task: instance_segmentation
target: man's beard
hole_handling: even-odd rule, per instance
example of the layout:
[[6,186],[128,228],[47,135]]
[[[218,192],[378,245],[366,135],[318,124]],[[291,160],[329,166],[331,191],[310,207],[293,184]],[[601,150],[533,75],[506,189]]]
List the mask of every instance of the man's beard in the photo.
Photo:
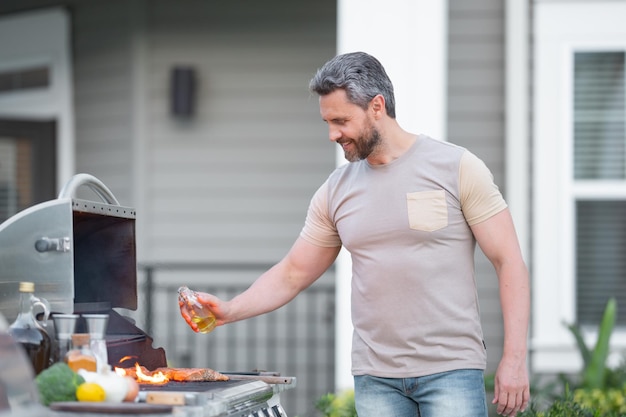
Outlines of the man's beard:
[[350,162],[354,162],[365,159],[372,154],[372,153],[379,145],[381,141],[381,136],[377,129],[371,127],[368,131],[364,132],[358,139],[351,141],[355,149],[352,151],[344,149],[345,158]]

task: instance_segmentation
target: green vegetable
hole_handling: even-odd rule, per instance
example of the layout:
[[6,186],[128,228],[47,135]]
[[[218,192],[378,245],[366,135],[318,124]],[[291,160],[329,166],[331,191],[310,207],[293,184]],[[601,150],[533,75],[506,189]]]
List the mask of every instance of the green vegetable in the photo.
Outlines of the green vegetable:
[[65,363],[60,362],[54,364],[37,375],[35,380],[40,396],[40,401],[47,406],[52,402],[65,401],[76,401],[76,390],[79,385],[85,382],[84,378],[76,373]]

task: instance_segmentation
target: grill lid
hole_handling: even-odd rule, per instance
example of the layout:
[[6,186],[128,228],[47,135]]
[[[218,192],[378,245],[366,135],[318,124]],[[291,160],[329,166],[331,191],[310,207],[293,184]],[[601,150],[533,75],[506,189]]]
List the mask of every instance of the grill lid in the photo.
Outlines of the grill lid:
[[[17,304],[14,298],[20,281],[34,282],[36,294],[47,299],[53,312],[72,313],[76,304],[100,305],[102,310],[119,307],[133,310],[137,309],[137,285],[135,231],[135,209],[121,206],[106,186],[93,176],[86,174],[77,174],[64,186],[57,199],[41,203],[24,210],[0,224],[0,289],[0,309],[9,321],[17,315]],[[83,186],[89,187],[104,202],[94,202],[75,198],[76,190]]]

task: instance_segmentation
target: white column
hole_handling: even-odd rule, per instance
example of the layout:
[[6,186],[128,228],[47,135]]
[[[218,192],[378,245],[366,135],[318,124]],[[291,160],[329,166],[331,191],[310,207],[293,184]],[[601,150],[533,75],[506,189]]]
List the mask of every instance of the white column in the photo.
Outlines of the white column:
[[506,125],[506,197],[513,218],[523,254],[527,261],[529,246],[529,203],[530,199],[529,190],[530,175],[529,154],[530,146],[529,99],[529,4],[528,0],[506,0],[506,111],[505,115]]
[[[394,85],[397,120],[404,129],[416,133],[423,133],[442,140],[446,140],[447,22],[447,0],[387,0],[383,5],[378,0],[338,0],[338,53],[361,51],[370,53],[381,61]],[[337,262],[337,281],[336,382],[337,391],[353,387],[350,356],[351,342],[350,295],[351,265],[349,255],[342,251]],[[338,148],[337,163],[344,163],[343,152]]]

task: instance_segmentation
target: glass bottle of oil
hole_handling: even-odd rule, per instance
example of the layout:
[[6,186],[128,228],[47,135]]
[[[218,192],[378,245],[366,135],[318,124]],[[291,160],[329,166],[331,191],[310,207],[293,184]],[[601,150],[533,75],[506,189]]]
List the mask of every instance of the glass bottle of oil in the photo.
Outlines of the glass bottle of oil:
[[178,290],[178,295],[179,301],[185,304],[191,316],[192,321],[197,324],[199,333],[210,333],[215,327],[216,323],[216,319],[212,312],[205,306],[198,301],[198,297],[196,291],[194,291],[185,286],[181,286]]
[[49,314],[49,310],[47,304],[41,299],[34,296],[35,286],[33,282],[21,282],[19,285],[20,298],[18,316],[8,329],[8,333],[12,336],[14,340],[22,346],[33,367],[35,374],[38,374],[50,365],[50,357],[52,349],[52,341],[46,330],[40,325],[34,314],[34,308],[38,306],[43,309],[43,324],[47,321]]

